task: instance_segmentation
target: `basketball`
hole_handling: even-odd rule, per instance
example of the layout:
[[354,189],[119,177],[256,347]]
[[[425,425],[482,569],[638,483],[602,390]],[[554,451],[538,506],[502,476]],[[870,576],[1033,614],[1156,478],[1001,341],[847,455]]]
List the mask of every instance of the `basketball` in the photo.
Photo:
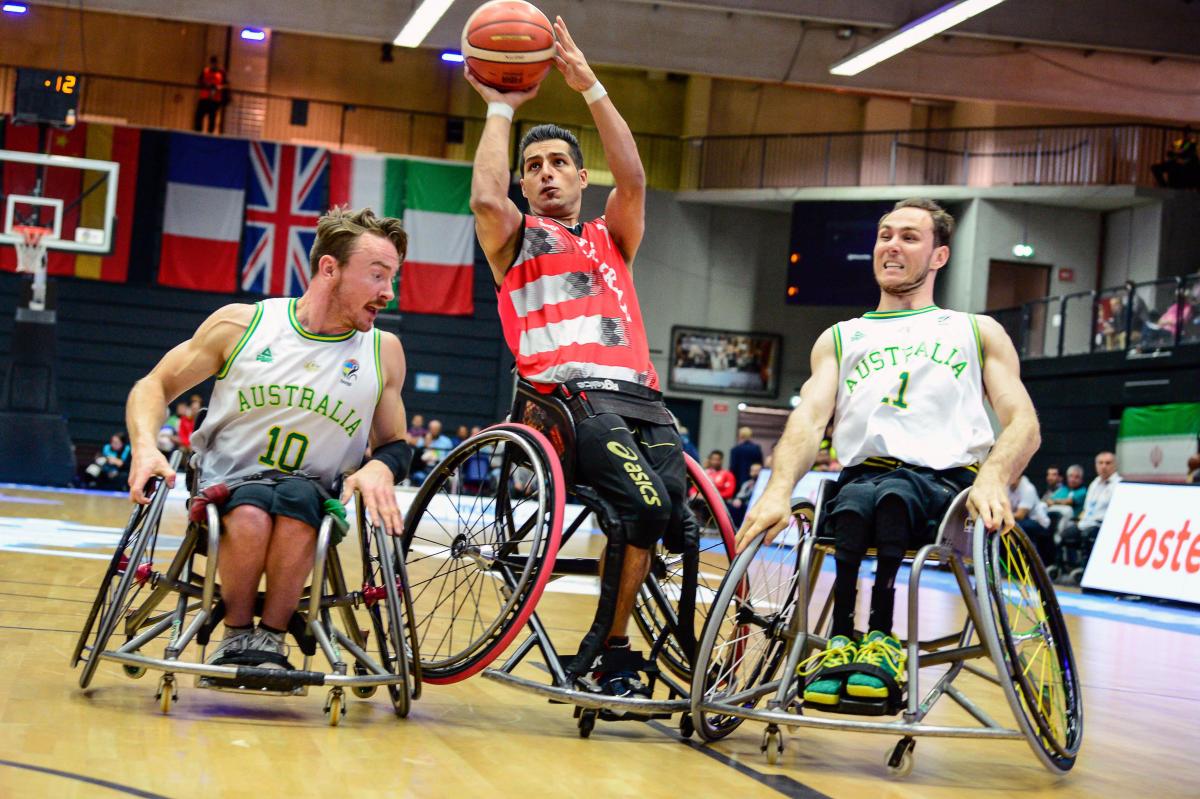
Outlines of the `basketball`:
[[543,80],[553,64],[555,37],[550,21],[538,8],[523,0],[493,0],[479,7],[468,19],[463,29],[461,50],[467,65],[473,75],[484,84],[503,91],[523,91],[533,88]]

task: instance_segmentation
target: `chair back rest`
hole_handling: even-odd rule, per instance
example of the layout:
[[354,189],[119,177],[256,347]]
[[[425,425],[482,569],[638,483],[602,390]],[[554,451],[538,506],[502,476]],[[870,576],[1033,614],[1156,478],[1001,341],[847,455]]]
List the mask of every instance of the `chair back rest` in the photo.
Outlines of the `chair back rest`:
[[567,486],[574,485],[574,471],[576,440],[573,417],[563,400],[552,394],[543,394],[523,379],[518,378],[510,421],[526,425],[543,434],[551,444],[559,458]]

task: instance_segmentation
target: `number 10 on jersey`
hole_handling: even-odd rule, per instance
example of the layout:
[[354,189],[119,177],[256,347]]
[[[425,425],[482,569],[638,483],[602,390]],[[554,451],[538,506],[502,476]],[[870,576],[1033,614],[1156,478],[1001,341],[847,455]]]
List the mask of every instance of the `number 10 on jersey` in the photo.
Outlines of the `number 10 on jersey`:
[[[296,432],[287,433],[280,446],[280,437],[282,430],[280,426],[272,426],[268,432],[268,441],[265,453],[258,458],[258,462],[267,466],[286,472],[293,472],[299,469],[303,461],[309,442],[307,436]],[[276,460],[276,453],[277,447],[279,451]]]

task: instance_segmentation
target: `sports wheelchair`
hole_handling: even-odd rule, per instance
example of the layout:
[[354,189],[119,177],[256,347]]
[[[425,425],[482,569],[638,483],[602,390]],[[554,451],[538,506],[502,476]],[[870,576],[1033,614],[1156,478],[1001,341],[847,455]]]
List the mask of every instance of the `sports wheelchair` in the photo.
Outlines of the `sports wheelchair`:
[[[348,578],[358,581],[359,573],[344,571],[335,540],[335,527],[343,534],[350,528],[339,516],[326,513],[318,529],[312,580],[287,628],[304,658],[299,670],[205,664],[205,651],[215,627],[225,615],[217,578],[220,537],[220,500],[199,503],[197,469],[189,468],[187,479],[191,519],[183,539],[164,572],[154,565],[160,524],[169,492],[160,478],[151,481],[149,505],[134,505],[71,657],[71,667],[83,664],[78,685],[87,690],[102,659],[121,664],[126,676],[140,679],[150,668],[161,672],[156,698],[165,714],[177,699],[179,675],[194,675],[196,687],[253,694],[304,696],[310,686],[331,686],[324,707],[330,724],[336,726],[346,711],[345,689],[368,700],[380,686],[386,686],[396,715],[404,718],[421,690],[420,660],[416,650],[415,621],[397,539],[367,521],[360,496],[355,496],[362,588],[351,590]],[[319,648],[330,666],[327,672],[310,670],[311,661]],[[142,652],[157,639],[166,643],[161,658]],[[194,641],[199,644],[198,657],[183,659],[185,649]],[[179,470],[180,453],[172,455],[171,469]]]
[[[907,591],[907,695],[894,696],[891,707],[875,706],[874,715],[903,714],[893,721],[805,714],[802,697],[805,684],[796,667],[828,645],[833,591],[816,607],[816,621],[810,625],[810,609],[824,557],[834,552],[834,540],[821,534],[821,509],[832,485],[821,483],[815,502],[793,502],[798,535],[791,544],[764,546],[761,536],[737,557],[723,583],[702,633],[692,684],[692,715],[701,739],[712,742],[727,736],[745,718],[767,723],[761,746],[770,764],[777,764],[785,747],[781,728],[812,727],[902,736],[887,758],[888,773],[901,778],[912,771],[915,736],[1026,740],[1044,767],[1059,775],[1073,768],[1083,735],[1081,685],[1064,620],[1051,583],[1032,543],[1019,528],[988,532],[982,522],[967,517],[965,490],[958,494],[941,521],[935,542],[905,556],[912,559]],[[961,629],[928,640],[919,637],[919,588],[930,564],[942,564],[950,569],[967,609]],[[999,687],[1015,717],[1016,729],[1005,728],[953,684],[964,670]],[[949,697],[980,726],[953,726],[924,720],[942,695]],[[946,667],[933,677],[922,672],[930,667]],[[995,671],[974,664],[990,658]]]
[[[519,381],[511,422],[497,424],[462,442],[427,476],[408,511],[403,539],[417,621],[421,671],[425,682],[448,685],[475,674],[540,695],[555,703],[573,705],[580,737],[589,737],[597,721],[644,720],[681,714],[680,729],[688,737],[693,732],[688,694],[698,628],[734,553],[734,534],[723,501],[697,463],[688,457],[689,508],[682,552],[672,552],[661,541],[651,553],[651,569],[637,596],[632,618],[649,646],[648,654],[632,653],[632,666],[647,675],[651,697],[608,697],[586,678],[611,621],[624,547],[624,529],[613,508],[590,487],[572,484],[575,449],[573,417],[563,401]],[[584,582],[582,593],[590,594],[591,579],[601,574],[602,599],[581,652],[559,653],[536,609],[549,581],[562,578],[564,584]],[[607,540],[600,556],[585,556],[587,539],[571,541],[592,517]],[[540,652],[549,683],[515,674],[516,669],[536,647]],[[509,649],[524,629],[528,634],[496,669],[487,667]]]

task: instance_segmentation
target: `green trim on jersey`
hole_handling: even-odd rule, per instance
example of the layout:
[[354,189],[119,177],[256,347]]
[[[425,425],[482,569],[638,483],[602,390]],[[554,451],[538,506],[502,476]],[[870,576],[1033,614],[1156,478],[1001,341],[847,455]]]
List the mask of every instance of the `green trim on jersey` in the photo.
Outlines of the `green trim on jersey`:
[[291,298],[288,304],[288,314],[289,320],[294,330],[302,337],[309,340],[324,342],[338,342],[345,341],[352,337],[357,331],[353,328],[343,334],[328,335],[312,333],[308,331],[300,324],[296,315],[297,298]]
[[381,332],[376,328],[374,331],[374,340],[373,344],[374,358],[377,374],[377,405],[381,397],[384,385],[384,377],[381,360]]
[[984,351],[981,334],[978,327],[976,315],[972,314],[967,314],[970,322],[977,346],[977,351],[979,358],[981,370],[984,362]]
[[930,305],[919,309],[910,309],[894,311],[887,311],[881,312],[877,311],[864,313],[862,318],[867,319],[888,319],[912,316],[938,310],[940,310],[938,306],[934,305]]
[[843,352],[841,335],[838,324],[836,323],[832,326],[836,360],[840,368],[842,358],[842,352]]
[[242,335],[227,359],[215,376],[218,379],[223,379],[228,373],[236,358],[243,349],[250,339],[259,323],[263,314],[264,307],[262,302],[257,302],[255,306],[254,314],[247,328]]

